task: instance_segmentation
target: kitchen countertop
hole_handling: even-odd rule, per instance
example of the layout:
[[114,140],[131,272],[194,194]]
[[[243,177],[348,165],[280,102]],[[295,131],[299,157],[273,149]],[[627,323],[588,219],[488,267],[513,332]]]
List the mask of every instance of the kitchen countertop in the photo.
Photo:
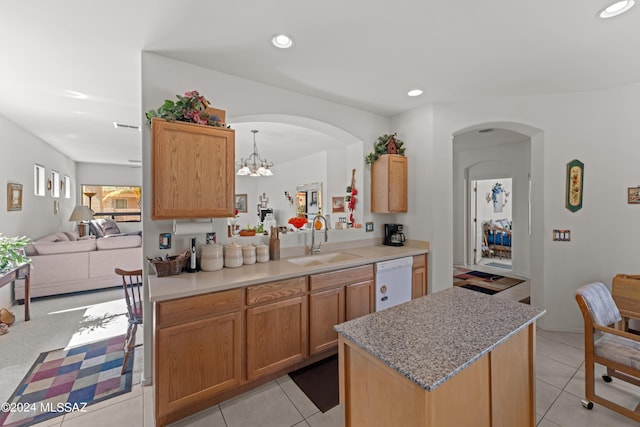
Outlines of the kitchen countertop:
[[478,292],[457,287],[453,287],[388,309],[370,314],[335,326],[335,330],[378,359],[427,391],[432,391],[543,315],[546,311],[524,304],[492,297]]
[[[272,281],[354,267],[397,258],[428,253],[428,248],[407,246],[397,247],[381,245],[377,246],[364,246],[336,251],[360,256],[358,258],[321,265],[303,266],[292,263],[282,258],[280,260],[241,266],[237,268],[225,268],[212,272],[183,273],[174,276],[158,277],[154,275],[149,275],[149,297],[151,302],[161,301],[238,288]],[[321,256],[332,252],[321,252]]]

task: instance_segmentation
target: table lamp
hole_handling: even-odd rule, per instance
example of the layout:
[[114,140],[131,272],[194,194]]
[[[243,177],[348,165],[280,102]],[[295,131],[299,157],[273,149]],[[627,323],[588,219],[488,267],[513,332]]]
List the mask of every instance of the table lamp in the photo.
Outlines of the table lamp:
[[93,214],[89,207],[82,205],[80,205],[75,207],[68,221],[74,221],[78,222],[78,230],[80,237],[88,235],[88,231],[87,229],[88,223],[84,221],[89,221],[93,219]]

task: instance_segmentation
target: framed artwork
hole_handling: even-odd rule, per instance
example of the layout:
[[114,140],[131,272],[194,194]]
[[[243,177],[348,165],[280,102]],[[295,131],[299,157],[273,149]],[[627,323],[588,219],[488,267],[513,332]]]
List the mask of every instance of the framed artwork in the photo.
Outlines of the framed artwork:
[[341,213],[345,211],[345,198],[341,196],[342,197],[332,197],[332,213]]
[[297,191],[296,194],[296,213],[299,214],[306,214],[307,212],[307,192],[305,191]]
[[237,209],[238,213],[247,213],[247,194],[236,194],[235,197],[235,209]]
[[171,247],[171,233],[160,233],[159,236],[159,249],[170,249]]
[[640,204],[640,187],[629,187],[628,190],[628,204]]
[[576,158],[567,164],[566,191],[566,208],[572,212],[576,212],[582,208],[583,187],[584,171],[584,164],[578,160]]
[[17,211],[22,210],[23,187],[22,184],[8,183],[7,186],[7,211]]

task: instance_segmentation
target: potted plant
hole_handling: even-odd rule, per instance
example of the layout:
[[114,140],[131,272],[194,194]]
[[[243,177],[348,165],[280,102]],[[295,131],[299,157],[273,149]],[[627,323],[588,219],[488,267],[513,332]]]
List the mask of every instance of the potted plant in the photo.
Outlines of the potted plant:
[[176,95],[178,101],[165,100],[164,104],[156,110],[149,110],[146,114],[147,120],[147,124],[150,125],[153,118],[161,118],[170,121],[179,121],[221,127],[226,126],[217,115],[211,115],[205,110],[209,107],[210,103],[205,97],[199,94],[196,90],[185,92],[184,96]]
[[404,143],[403,141],[397,138],[397,133],[392,134],[384,134],[379,137],[378,138],[377,142],[374,146],[374,151],[370,153],[366,156],[365,160],[367,164],[371,164],[375,162],[381,155],[388,154],[396,154],[404,156],[405,148],[403,147]]
[[31,243],[29,239],[24,236],[20,237],[7,237],[0,234],[0,275],[15,268],[19,265],[26,263],[30,263],[31,259],[26,256],[24,252],[24,248]]

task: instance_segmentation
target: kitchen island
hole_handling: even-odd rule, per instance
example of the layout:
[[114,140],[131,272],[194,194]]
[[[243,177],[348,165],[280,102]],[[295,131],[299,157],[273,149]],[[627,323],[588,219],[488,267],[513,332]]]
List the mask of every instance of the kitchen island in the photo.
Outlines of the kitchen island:
[[339,333],[340,401],[345,406],[345,426],[454,426],[458,427],[507,426],[535,426],[535,321],[545,313],[528,305],[491,297],[474,291],[453,287],[389,309],[367,315],[336,326],[335,330]]

